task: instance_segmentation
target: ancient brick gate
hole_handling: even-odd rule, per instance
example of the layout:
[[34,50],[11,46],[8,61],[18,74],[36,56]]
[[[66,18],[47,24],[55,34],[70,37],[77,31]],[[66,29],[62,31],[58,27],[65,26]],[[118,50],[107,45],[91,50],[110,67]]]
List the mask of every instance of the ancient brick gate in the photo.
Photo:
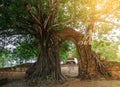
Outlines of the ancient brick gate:
[[98,78],[102,76],[103,77],[107,78],[111,76],[110,74],[113,74],[110,72],[109,74],[107,67],[104,67],[104,66],[101,62],[99,57],[101,57],[93,51],[91,49],[91,45],[89,45],[89,37],[87,37],[79,32],[74,30],[75,29],[67,28],[65,29],[64,29],[57,31],[57,35],[55,35],[59,37],[57,38],[60,39],[60,44],[66,40],[72,41],[75,44],[77,52],[78,64],[78,77],[82,79],[87,79]]

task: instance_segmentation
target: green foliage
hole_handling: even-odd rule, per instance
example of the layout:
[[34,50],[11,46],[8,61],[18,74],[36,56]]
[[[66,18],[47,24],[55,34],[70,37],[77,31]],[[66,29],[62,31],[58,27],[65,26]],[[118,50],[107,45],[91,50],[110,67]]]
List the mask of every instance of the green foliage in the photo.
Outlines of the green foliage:
[[73,48],[72,49],[72,54],[73,58],[77,58],[77,53],[75,52],[77,52],[75,47]]
[[[7,53],[2,50],[0,50],[1,55],[0,56],[1,58],[4,52],[5,55],[5,53],[8,55],[4,58],[6,58],[8,63],[8,61],[12,61],[20,58],[23,62],[23,60],[28,60],[33,57],[35,58],[37,53],[38,47],[34,47],[38,45],[32,43],[34,42],[33,39],[33,35],[30,35],[27,30],[27,29],[31,28],[32,30],[32,27],[28,27],[28,26],[32,26],[27,22],[31,20],[28,13],[23,5],[24,4],[20,1],[22,0],[1,0],[0,3],[0,9],[2,13],[0,13],[1,17],[0,15],[0,39],[1,43],[3,43],[2,45],[3,49],[7,49],[10,51],[8,52]],[[16,47],[16,50],[15,48],[13,52],[13,47],[12,49],[11,47],[12,50],[10,50],[7,48],[4,47],[10,44]],[[29,49],[28,47],[29,45]],[[0,62],[2,62],[1,60]]]
[[[7,61],[11,62],[11,65],[13,61],[15,61],[19,64],[24,62],[22,61],[27,61],[31,59],[37,60],[36,59],[37,57],[39,52],[39,48],[38,43],[35,39],[36,38],[31,37],[33,36],[27,35],[23,35],[25,36],[20,36],[17,38],[16,36],[14,41],[14,39],[11,39],[11,42],[13,43],[8,43],[12,45],[12,47],[6,47],[8,45],[6,45],[1,49],[0,54],[0,60],[1,58],[0,64],[1,62],[1,65],[4,58],[7,60],[5,60],[5,64],[8,65],[7,63],[9,62]],[[15,47],[14,49],[13,47],[14,45]]]
[[38,43],[35,39],[35,38],[29,36],[26,38],[27,37],[23,38],[22,37],[23,41],[21,41],[19,45],[17,45],[15,49],[13,51],[13,57],[16,58],[20,59],[21,63],[23,61],[31,60],[29,59],[35,59],[35,61],[37,57],[39,52],[39,47]]
[[110,32],[113,28],[113,26],[106,23],[99,23],[97,24],[96,24],[94,28],[94,32],[98,32],[99,34],[98,38],[99,37],[100,39],[101,35],[109,33],[109,30]]
[[0,67],[5,67],[5,66],[11,58],[10,57],[10,53],[11,55],[10,51],[4,48],[3,48],[0,53]]
[[60,48],[60,54],[59,52],[60,58],[60,60],[65,61],[67,59],[69,50],[69,43],[67,41],[63,43]]
[[21,45],[16,47],[16,48],[13,52],[15,58],[19,58],[21,61],[26,60],[26,61],[32,59],[36,59],[38,55],[39,51],[38,45],[35,43],[30,43],[25,42],[21,43]]
[[109,38],[109,34],[108,33],[107,37],[103,37],[101,34],[101,37],[92,41],[92,49],[98,53],[99,55],[100,53],[101,58],[109,61],[118,61],[117,58],[118,46],[120,43],[119,41],[112,41],[112,37],[111,39],[107,39],[108,36]]
[[65,41],[65,43],[64,41],[60,48],[60,54],[59,52],[60,58],[60,60],[65,62],[68,57],[69,52],[73,52],[72,53],[73,58],[76,58],[77,54],[76,56],[76,49],[73,43],[69,41]]

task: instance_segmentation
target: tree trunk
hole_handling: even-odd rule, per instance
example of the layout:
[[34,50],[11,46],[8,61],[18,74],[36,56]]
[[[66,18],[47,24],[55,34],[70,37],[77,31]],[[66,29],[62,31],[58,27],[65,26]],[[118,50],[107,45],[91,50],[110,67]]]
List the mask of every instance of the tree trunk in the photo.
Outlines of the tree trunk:
[[81,80],[88,79],[93,79],[98,78],[102,76],[106,78],[110,77],[110,73],[106,70],[104,66],[99,59],[100,59],[98,55],[99,54],[97,54],[91,50],[91,46],[89,45],[85,45],[83,46],[79,45],[77,50],[79,55],[78,62],[78,76]]
[[86,30],[86,34],[84,36],[81,40],[82,41],[79,41],[77,45],[77,49],[79,57],[78,65],[79,69],[78,67],[79,72],[78,77],[82,79],[90,79],[100,77],[98,76],[103,75],[105,77],[109,77],[110,75],[107,70],[106,70],[102,64],[99,59],[100,59],[98,55],[94,52],[92,51],[91,46],[92,36],[92,32],[94,24],[92,23],[90,23],[87,28]]
[[37,81],[41,80],[39,81],[48,80],[52,80],[56,82],[64,82],[65,78],[64,77],[61,73],[60,61],[59,56],[58,45],[56,40],[58,40],[53,36],[46,36],[46,38],[44,33],[44,37],[43,35],[41,42],[40,40],[40,52],[36,63],[29,69],[28,70],[26,73],[26,79],[28,80]]

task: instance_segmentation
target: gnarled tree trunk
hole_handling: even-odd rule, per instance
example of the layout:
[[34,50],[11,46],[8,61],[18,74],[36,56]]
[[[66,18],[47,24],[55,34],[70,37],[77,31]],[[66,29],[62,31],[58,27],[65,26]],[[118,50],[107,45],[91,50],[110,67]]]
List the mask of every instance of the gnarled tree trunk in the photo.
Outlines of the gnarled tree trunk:
[[78,64],[79,70],[78,68],[79,72],[78,77],[81,79],[90,79],[100,77],[98,76],[103,75],[105,77],[110,77],[110,75],[103,65],[102,64],[99,59],[100,59],[97,53],[93,52],[91,48],[92,36],[92,34],[94,23],[90,23],[87,28],[86,31],[86,33],[83,38],[79,41],[78,40],[77,48],[79,59],[78,57],[79,62]]
[[45,80],[54,80],[56,82],[64,82],[65,78],[64,77],[61,73],[60,61],[59,56],[58,45],[58,41],[56,37],[54,36],[52,35],[54,34],[44,34],[42,37],[41,41],[40,39],[40,52],[36,63],[26,72],[26,76],[27,80],[37,81],[42,80],[40,81]]
[[104,76],[105,78],[110,77],[110,75],[107,70],[106,70],[104,66],[99,59],[100,59],[98,55],[98,54],[93,51],[92,52],[91,45],[89,45],[87,41],[89,40],[85,40],[84,42],[83,40],[83,44],[81,43],[77,46],[78,58],[78,76],[81,80],[86,79],[92,79],[97,78],[101,76]]

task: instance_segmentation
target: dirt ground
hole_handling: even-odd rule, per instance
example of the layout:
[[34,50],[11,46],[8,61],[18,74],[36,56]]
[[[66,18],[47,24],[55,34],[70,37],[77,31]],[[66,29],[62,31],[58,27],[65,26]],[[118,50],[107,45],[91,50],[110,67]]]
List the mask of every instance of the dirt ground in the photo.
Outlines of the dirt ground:
[[[79,79],[74,77],[77,76],[77,66],[74,67],[74,71],[73,69],[69,74],[68,71],[68,67],[66,66],[62,66],[62,73],[68,77],[67,80],[68,81],[63,84],[56,85],[54,84],[46,84],[41,86],[41,84],[39,84],[35,86],[26,86],[26,82],[25,84],[24,80],[14,80],[14,81],[5,85],[1,86],[0,87],[120,87],[120,80],[107,80],[103,79],[99,80],[86,80],[82,81]],[[18,78],[16,74],[14,78],[17,78],[18,79]],[[22,72],[21,76],[23,77],[24,72],[23,74]],[[20,73],[19,76],[20,78]]]
[[17,80],[19,81],[15,81],[11,83],[7,84],[3,86],[0,86],[1,87],[120,87],[120,81],[110,80],[111,81],[101,80],[96,80],[98,81],[92,80],[81,81],[78,79],[74,78],[70,78],[66,83],[59,85],[55,85],[47,84],[42,86],[39,84],[36,86],[25,86],[25,83],[24,82],[20,80],[21,81]]

